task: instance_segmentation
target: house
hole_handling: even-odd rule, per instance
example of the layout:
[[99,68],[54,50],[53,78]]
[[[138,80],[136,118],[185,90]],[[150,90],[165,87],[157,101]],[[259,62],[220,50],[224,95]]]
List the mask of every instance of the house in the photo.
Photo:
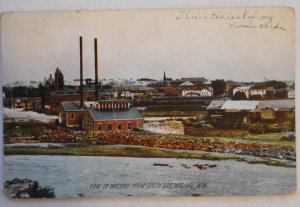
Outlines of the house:
[[257,122],[270,123],[283,123],[289,120],[290,115],[295,112],[295,101],[290,99],[285,99],[283,100],[263,100],[259,101],[249,100],[238,101],[228,100],[214,100],[208,105],[207,110],[208,116],[212,119],[235,120],[233,121],[239,120],[243,122],[249,122],[253,123]]
[[255,108],[256,110],[258,103],[259,105],[259,101],[248,101],[240,100],[238,101],[228,100],[221,106],[221,110],[223,110],[223,118],[227,119],[228,120],[239,120],[246,123],[252,117],[250,113],[252,112],[256,113]]
[[245,94],[248,99],[250,95],[250,86],[240,86],[242,87],[237,87],[233,89],[233,96],[234,96],[236,92],[241,92]]
[[295,101],[290,99],[285,99],[281,100],[264,100],[259,102],[258,108],[260,111],[261,122],[276,123],[282,123],[288,121],[291,114],[294,113],[295,109]]
[[290,89],[288,92],[288,98],[290,99],[294,99],[295,97],[295,90],[294,89]]
[[80,103],[80,101],[69,101],[67,102],[61,102],[58,108],[58,122],[62,125],[69,127],[81,127],[82,117],[85,111],[85,109],[81,108]]
[[199,90],[182,90],[182,96],[196,96],[205,97],[209,97],[213,96],[213,90],[211,89],[203,88]]
[[251,122],[254,120],[256,121],[258,112],[256,110],[259,103],[259,101],[237,100],[236,101],[230,100],[214,100],[208,105],[207,109],[208,115],[210,119],[217,120],[215,119],[226,121],[230,121],[234,122],[238,121],[243,122]]
[[256,86],[252,86],[249,91],[249,96],[258,96],[262,97],[266,96],[267,92],[267,90],[266,86],[262,85],[254,85]]
[[221,108],[226,101],[227,100],[222,99],[220,100],[212,100],[208,106],[207,107],[208,116],[211,118],[215,119],[222,118],[223,114],[223,110]]
[[209,95],[209,97],[213,96],[213,89],[212,88],[208,89],[209,88],[204,88],[200,90],[200,96],[204,97],[208,97]]
[[82,108],[80,102],[62,102],[59,107],[58,112],[59,110],[58,117],[59,123],[68,127],[77,127],[87,131],[99,132],[103,133],[112,132],[129,132],[134,129],[137,128],[143,129],[144,120],[143,116],[139,113],[137,109],[132,107],[130,103],[126,100],[100,100],[96,101],[88,101],[84,102]]

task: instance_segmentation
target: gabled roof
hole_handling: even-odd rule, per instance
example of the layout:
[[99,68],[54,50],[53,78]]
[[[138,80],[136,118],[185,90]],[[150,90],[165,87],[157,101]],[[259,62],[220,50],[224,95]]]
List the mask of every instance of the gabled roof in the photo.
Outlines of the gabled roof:
[[228,110],[255,110],[259,103],[259,101],[250,101],[238,100],[232,101],[234,100],[229,100],[225,102],[221,108],[221,109]]
[[142,115],[140,114],[136,108],[129,108],[129,110],[121,111],[110,111],[106,112],[102,111],[99,111],[95,109],[87,109],[87,112],[90,114],[94,121],[99,121],[118,120],[142,120],[144,119]]
[[85,111],[85,109],[82,109],[80,105],[80,102],[78,101],[70,101],[72,102],[68,101],[70,102],[61,102],[61,104],[65,111]]
[[264,100],[260,101],[259,105],[257,106],[260,108],[265,108],[282,109],[291,109],[295,108],[295,100],[293,99],[287,99],[283,100]]
[[213,92],[211,89],[207,88],[203,88],[199,90],[201,91],[206,90],[212,92]]
[[207,109],[221,109],[221,108],[226,101],[227,100],[212,100],[210,104],[208,105]]
[[215,100],[211,101],[211,102],[207,108],[208,109],[222,109],[228,111],[251,110],[253,112],[257,112],[261,110],[259,109],[270,108],[275,110],[282,111],[289,110],[295,108],[295,100],[291,99],[286,99],[284,100],[263,100],[259,101],[249,100]]

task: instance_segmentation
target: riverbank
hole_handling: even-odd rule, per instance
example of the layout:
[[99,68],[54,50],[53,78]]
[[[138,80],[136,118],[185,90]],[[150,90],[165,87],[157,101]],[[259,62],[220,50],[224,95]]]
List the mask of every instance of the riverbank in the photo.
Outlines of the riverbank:
[[49,147],[18,146],[14,147],[4,147],[4,152],[5,156],[10,155],[61,155],[84,156],[101,156],[124,157],[129,157],[152,158],[184,158],[188,159],[217,160],[235,160],[239,162],[245,162],[249,164],[263,164],[273,166],[285,167],[292,168],[296,167],[295,163],[284,160],[280,160],[267,158],[260,158],[248,156],[240,156],[232,154],[220,153],[210,153],[198,151],[166,149],[136,146],[114,145],[69,145],[55,146],[49,144]]
[[[249,160],[245,161],[256,163],[257,159],[269,165],[280,166],[285,166],[287,161],[296,162],[295,140],[287,139],[283,133],[257,135],[250,135],[227,137],[224,135],[221,137],[208,137],[168,134],[162,134],[151,132],[143,132],[139,131],[130,133],[110,133],[104,134],[100,133],[90,133],[83,131],[67,129],[57,125],[37,122],[25,122],[23,123],[6,123],[4,132],[5,154],[30,154],[37,155],[41,154],[50,155],[82,155],[137,157],[145,157],[188,158],[196,156],[196,159],[208,159],[206,154],[215,154],[222,155],[222,159],[226,159],[227,155],[232,155],[239,158],[227,158],[238,160],[242,157],[256,157],[255,161]],[[161,123],[151,122],[147,123],[149,128],[165,132],[167,128],[170,133],[180,130],[180,124],[175,120],[169,120],[164,123],[169,125],[159,128]],[[9,148],[8,144],[21,144],[23,143],[51,143],[62,144],[66,148],[57,147],[57,150],[53,145],[44,149],[39,149],[39,146],[28,148],[14,146],[13,148]],[[206,155],[193,155],[194,152],[204,152]],[[184,151],[189,154],[180,154],[179,151]],[[109,145],[112,149],[103,148]],[[116,147],[122,145],[123,149]],[[162,149],[171,151],[161,151]],[[126,151],[128,146],[130,150]],[[138,148],[130,148],[133,146]]]

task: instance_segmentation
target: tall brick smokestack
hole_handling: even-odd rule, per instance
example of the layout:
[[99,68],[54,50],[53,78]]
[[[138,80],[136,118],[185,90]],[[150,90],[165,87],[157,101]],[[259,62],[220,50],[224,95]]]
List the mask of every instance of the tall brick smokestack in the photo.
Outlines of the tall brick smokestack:
[[97,38],[94,38],[94,46],[95,62],[95,99],[97,102],[98,98],[98,57],[97,48],[98,50],[97,45]]
[[83,58],[82,43],[82,36],[80,36],[80,105],[82,109],[83,107]]

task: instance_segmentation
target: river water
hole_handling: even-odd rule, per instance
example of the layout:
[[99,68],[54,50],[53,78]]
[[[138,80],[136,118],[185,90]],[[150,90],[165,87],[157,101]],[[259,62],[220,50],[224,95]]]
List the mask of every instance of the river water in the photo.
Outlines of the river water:
[[[34,155],[13,155],[11,156],[4,156],[4,180],[10,180],[15,178],[37,180],[42,186],[49,185],[55,188],[56,197],[99,196],[111,196],[115,195],[128,196],[139,195],[137,196],[160,195],[181,195],[185,196],[194,195],[260,195],[287,194],[295,191],[296,187],[296,168],[289,168],[269,166],[258,164],[253,165],[241,162],[231,160],[225,161],[213,161],[188,159],[160,158],[137,158],[115,157],[85,156]],[[218,166],[204,170],[201,170],[194,166],[196,164],[213,164]]]

